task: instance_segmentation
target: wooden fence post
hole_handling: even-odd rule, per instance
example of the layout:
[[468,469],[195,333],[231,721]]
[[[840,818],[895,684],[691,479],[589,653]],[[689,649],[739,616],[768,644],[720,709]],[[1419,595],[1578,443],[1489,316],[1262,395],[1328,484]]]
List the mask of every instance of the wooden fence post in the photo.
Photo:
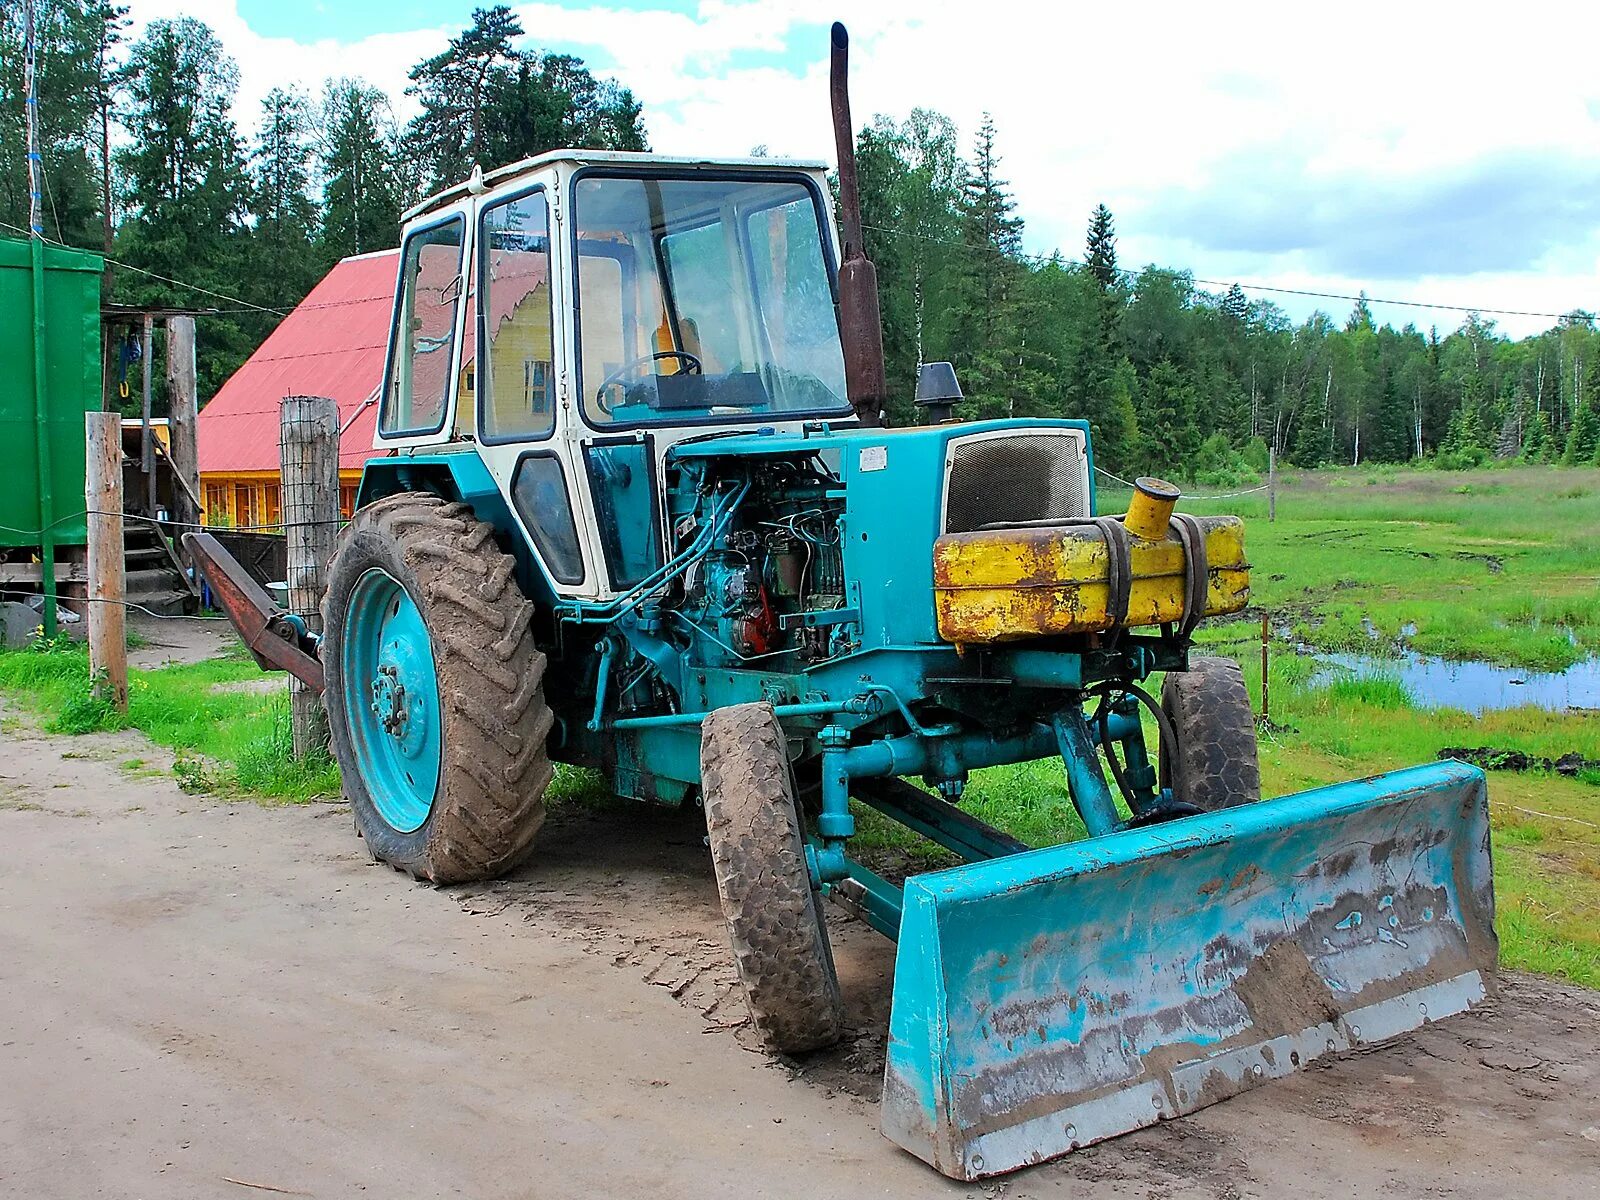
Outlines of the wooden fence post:
[[173,510],[171,516],[178,525],[178,535],[173,539],[181,548],[181,532],[200,521],[195,343],[195,319],[191,316],[171,316],[165,320],[167,340],[166,368],[169,387],[169,436],[170,456],[177,484],[173,489]]
[[87,606],[91,678],[94,691],[122,711],[127,710],[128,692],[125,623],[125,570],[123,520],[123,456],[120,412],[86,412],[86,498],[88,537],[89,602]]
[[1270,714],[1269,654],[1270,638],[1269,614],[1263,609],[1261,620],[1260,670],[1261,688],[1261,720],[1269,725],[1271,721]]
[[[280,431],[282,512],[286,536],[288,605],[315,632],[321,632],[320,605],[339,523],[338,443],[339,425],[337,404],[329,398],[290,396],[282,401]],[[291,709],[295,757],[327,747],[328,732],[326,711],[318,694],[291,678]]]
[[1269,447],[1268,490],[1269,522],[1275,522],[1276,514],[1277,488],[1277,456],[1275,444]]

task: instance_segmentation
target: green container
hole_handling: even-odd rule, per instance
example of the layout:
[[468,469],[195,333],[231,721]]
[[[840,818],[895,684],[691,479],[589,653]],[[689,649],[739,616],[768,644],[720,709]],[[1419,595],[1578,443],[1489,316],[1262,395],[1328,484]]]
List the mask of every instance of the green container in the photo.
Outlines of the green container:
[[[44,291],[42,321],[34,321],[33,250],[27,241],[0,237],[0,547],[39,547],[44,540],[39,531],[47,528],[55,545],[86,543],[85,498],[85,413],[101,407],[100,279],[104,261],[99,255],[49,246],[43,247]],[[36,328],[44,349],[45,452],[48,456],[50,502],[45,504],[40,483],[40,445],[36,419],[34,375]]]

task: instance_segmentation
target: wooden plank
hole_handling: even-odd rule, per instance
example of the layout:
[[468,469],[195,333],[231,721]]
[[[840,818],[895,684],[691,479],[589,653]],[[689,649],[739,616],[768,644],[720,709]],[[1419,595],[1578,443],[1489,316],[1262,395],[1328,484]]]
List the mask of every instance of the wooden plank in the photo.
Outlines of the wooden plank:
[[[43,575],[40,563],[0,563],[0,583],[11,584],[23,583],[36,584],[41,582]],[[88,569],[85,563],[57,561],[54,565],[54,577],[58,583],[85,583],[89,578]]]

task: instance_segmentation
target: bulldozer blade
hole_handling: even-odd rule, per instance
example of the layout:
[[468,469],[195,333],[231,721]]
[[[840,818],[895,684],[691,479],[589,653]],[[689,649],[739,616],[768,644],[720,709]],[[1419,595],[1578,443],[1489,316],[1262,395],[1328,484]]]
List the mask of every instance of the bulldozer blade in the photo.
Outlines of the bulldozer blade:
[[905,886],[882,1106],[883,1133],[948,1176],[968,1180],[998,1174],[1199,1109],[1332,1054],[1380,1041],[1470,1008],[1484,999],[1497,957],[1486,788],[1482,771],[1459,763],[1444,762],[910,878]]

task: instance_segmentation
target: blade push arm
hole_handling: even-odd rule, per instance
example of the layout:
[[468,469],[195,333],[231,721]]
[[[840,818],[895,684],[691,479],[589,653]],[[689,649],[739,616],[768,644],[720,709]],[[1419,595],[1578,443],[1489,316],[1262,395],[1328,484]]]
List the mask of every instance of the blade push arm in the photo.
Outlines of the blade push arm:
[[318,638],[307,630],[301,618],[277,605],[265,591],[210,533],[190,532],[183,536],[184,545],[205,577],[214,596],[262,670],[285,670],[317,693],[324,689],[323,667],[318,656]]

